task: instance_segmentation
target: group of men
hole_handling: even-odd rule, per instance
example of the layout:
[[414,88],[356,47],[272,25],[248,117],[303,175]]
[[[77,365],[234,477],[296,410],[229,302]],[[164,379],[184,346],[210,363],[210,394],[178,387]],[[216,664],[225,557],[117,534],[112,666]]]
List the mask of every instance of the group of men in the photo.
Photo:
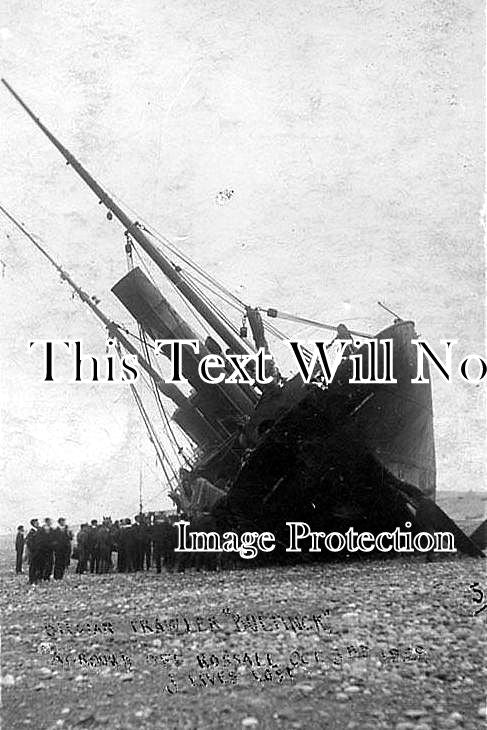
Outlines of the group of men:
[[50,580],[52,574],[55,580],[62,579],[66,570],[69,565],[71,556],[71,547],[73,536],[66,523],[65,518],[59,518],[54,528],[51,518],[46,518],[41,526],[38,519],[34,518],[30,522],[30,530],[24,538],[24,525],[18,526],[15,544],[16,552],[16,573],[22,573],[23,557],[26,551],[29,567],[29,583],[34,584]]
[[77,572],[106,573],[115,569],[112,553],[116,553],[116,571],[121,572],[133,572],[149,570],[153,563],[158,574],[162,566],[171,571],[174,566],[174,550],[176,546],[176,531],[172,526],[174,519],[162,514],[153,517],[139,514],[133,520],[126,518],[112,522],[110,518],[104,518],[100,525],[97,520],[82,524],[77,535],[77,545],[76,549],[78,562]]
[[[25,538],[23,525],[18,526],[15,544],[16,552],[16,573],[22,573],[23,554],[27,557],[29,565],[29,582],[33,584],[63,577],[72,557],[77,562],[76,573],[81,574],[88,572],[96,574],[108,573],[115,569],[120,572],[148,571],[153,563],[158,574],[163,566],[171,572],[175,567],[176,530],[171,526],[174,520],[165,515],[146,516],[140,513],[133,520],[126,518],[113,522],[108,516],[100,523],[95,519],[81,525],[72,548],[73,535],[64,518],[59,518],[57,526],[53,527],[48,517],[41,526],[36,518],[31,521],[31,528]],[[116,562],[112,553],[116,553]]]

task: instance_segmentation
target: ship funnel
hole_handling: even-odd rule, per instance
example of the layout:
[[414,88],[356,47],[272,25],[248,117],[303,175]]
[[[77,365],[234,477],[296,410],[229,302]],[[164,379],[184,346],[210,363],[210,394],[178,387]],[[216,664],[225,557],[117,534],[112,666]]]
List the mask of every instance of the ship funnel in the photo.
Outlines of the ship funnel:
[[[175,339],[199,339],[193,330],[137,266],[114,285],[112,291],[134,317],[151,339],[155,340],[160,339],[170,340]],[[201,380],[198,367],[200,360],[211,352],[204,343],[200,342],[199,353],[195,354],[190,348],[185,348],[182,360],[182,370],[185,377],[196,392],[189,400],[192,404],[212,426],[217,431],[224,437],[237,431],[243,417],[250,416],[254,406],[239,386],[231,384],[209,384]],[[170,357],[170,348],[162,351],[166,357]]]

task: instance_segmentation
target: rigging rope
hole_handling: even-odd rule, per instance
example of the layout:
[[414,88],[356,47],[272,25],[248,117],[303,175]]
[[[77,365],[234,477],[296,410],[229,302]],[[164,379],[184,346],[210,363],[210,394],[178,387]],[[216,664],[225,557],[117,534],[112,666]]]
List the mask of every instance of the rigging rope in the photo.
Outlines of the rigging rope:
[[141,225],[142,230],[149,234],[174,255],[181,259],[187,265],[196,271],[202,276],[235,300],[240,306],[245,307],[245,304],[232,292],[226,289],[215,279],[210,275],[198,264],[188,256],[184,254],[163,234],[152,226],[149,222],[139,215],[139,213],[118,195],[105,186],[106,189],[110,196],[121,203],[137,217],[138,221],[140,221],[145,225]]
[[[134,384],[130,383],[130,389],[148,433],[149,440],[153,444],[156,454],[156,456],[163,470],[169,489],[171,486],[171,478],[165,464],[166,459],[175,477],[175,474],[172,465],[165,455],[162,445],[156,434],[150,421],[149,417],[138,392]],[[119,343],[117,343],[116,350],[120,359],[122,358],[121,347]]]
[[244,305],[237,304],[229,299],[226,294],[220,292],[216,290],[211,286],[201,281],[195,274],[191,274],[187,271],[183,271],[181,270],[184,275],[194,282],[201,286],[204,286],[216,296],[226,303],[230,307],[236,310],[241,314]]
[[[203,331],[208,336],[210,333],[207,322],[205,321],[197,311],[191,308],[188,302],[173,282],[168,280],[169,283],[182,302],[187,308],[191,314],[197,320]],[[148,267],[137,246],[133,242],[133,247],[138,258],[145,270],[149,278],[157,289],[157,284]]]
[[219,306],[211,300],[195,282],[194,277],[186,272],[180,271],[181,275],[190,283],[192,287],[198,294],[203,301],[207,304],[214,314],[224,321],[229,329],[230,329],[239,337],[243,340],[248,347],[255,349],[252,344],[240,335],[240,331]]
[[[187,459],[183,448],[179,443],[175,435],[165,408],[162,401],[161,395],[152,376],[149,373],[149,378],[151,386],[151,390],[155,399],[162,422],[169,435],[169,442],[172,448],[177,461],[181,464],[181,456],[187,464]],[[127,262],[129,270],[133,270],[134,265],[132,252],[134,247],[133,241],[129,233],[126,230],[125,235],[126,240],[125,249],[127,257]],[[139,336],[142,344],[145,357],[149,364],[154,367],[151,357],[145,331],[139,322],[138,324]]]
[[[149,439],[153,444],[159,461],[163,470],[169,487],[171,487],[172,480],[177,480],[177,475],[171,462],[167,457],[160,441],[151,422],[141,398],[138,392],[131,383],[131,389],[133,389],[133,394],[145,425],[148,432]],[[169,474],[165,464],[165,460],[172,473],[172,478]]]
[[[221,293],[221,295],[217,295],[215,291],[212,292],[223,299],[231,307],[245,311],[246,304],[236,295],[231,291],[222,285],[219,281],[209,274],[198,264],[189,257],[181,252],[166,236],[156,229],[146,220],[139,215],[138,212],[119,196],[111,191],[107,188],[107,190],[112,197],[120,202],[130,210],[144,224],[140,227],[150,235],[169,251],[176,256],[188,266],[195,271]],[[263,321],[264,329],[269,333],[281,341],[287,340],[288,336],[274,325],[264,320]],[[211,286],[200,281],[200,286],[205,286],[211,290]],[[141,262],[143,260],[138,251],[137,252]],[[232,327],[235,333],[239,334],[236,329]],[[188,272],[185,272],[186,276],[190,276]],[[228,299],[234,303],[232,305]]]
[[[171,423],[161,399],[161,395],[152,377],[150,379],[153,391],[157,404],[159,412],[169,434],[172,448],[178,461],[181,462],[181,457],[187,464],[187,459],[183,448],[179,443],[176,437]],[[145,355],[147,360],[152,367],[154,366],[151,360],[150,352],[147,346],[145,334],[142,329],[143,344]]]

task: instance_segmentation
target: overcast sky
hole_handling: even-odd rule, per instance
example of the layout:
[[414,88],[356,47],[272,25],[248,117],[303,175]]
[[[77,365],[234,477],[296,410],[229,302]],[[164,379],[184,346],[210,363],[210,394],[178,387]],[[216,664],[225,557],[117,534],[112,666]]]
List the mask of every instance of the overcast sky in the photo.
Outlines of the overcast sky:
[[[210,0],[41,2],[4,0],[0,14],[1,72],[44,122],[102,183],[206,268],[245,301],[375,333],[391,320],[375,303],[382,299],[404,318],[415,319],[418,332],[439,348],[440,338],[457,338],[457,356],[484,352],[484,262],[481,211],[483,200],[483,3],[476,1],[365,0],[218,2]],[[133,516],[138,508],[139,473],[142,468],[144,505],[152,509],[164,504],[160,475],[127,386],[42,384],[40,357],[27,351],[30,339],[82,339],[87,352],[104,355],[106,334],[88,310],[75,299],[33,247],[2,220],[0,228],[2,348],[2,529],[35,516],[66,516],[71,523],[105,514]],[[115,221],[108,222],[95,198],[4,89],[0,89],[1,169],[0,202],[36,234],[82,286],[99,296],[108,315],[128,323],[129,319],[109,289],[126,271],[123,231]],[[480,489],[484,485],[482,389],[455,379],[449,384],[433,379],[439,489]],[[285,331],[305,338],[317,332],[287,326]],[[229,189],[235,192],[223,206],[217,193]]]

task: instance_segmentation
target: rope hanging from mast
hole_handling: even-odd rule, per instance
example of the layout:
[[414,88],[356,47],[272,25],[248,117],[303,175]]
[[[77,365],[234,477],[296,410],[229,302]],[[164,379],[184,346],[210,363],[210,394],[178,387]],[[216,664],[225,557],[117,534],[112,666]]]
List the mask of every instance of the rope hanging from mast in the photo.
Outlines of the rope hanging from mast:
[[[150,381],[151,385],[151,389],[155,398],[156,402],[163,424],[169,435],[169,439],[175,455],[180,463],[181,457],[187,465],[190,463],[184,452],[183,448],[179,443],[172,427],[170,419],[162,402],[161,396],[156,387],[154,382],[151,377]],[[144,353],[148,362],[151,362],[151,358],[145,333],[141,327],[141,329]]]
[[[221,285],[218,281],[209,275],[197,264],[184,254],[164,236],[148,225],[143,225],[137,221],[131,221],[124,211],[115,201],[115,195],[111,194],[96,181],[67,148],[63,146],[6,81],[2,79],[4,85],[44,134],[63,156],[66,161],[98,197],[99,202],[107,207],[107,217],[111,220],[114,215],[142,247],[171,282],[179,289],[181,293],[200,313],[234,353],[247,354],[249,344],[241,338],[238,330],[223,313],[213,306],[209,306],[208,298],[203,296],[200,287],[190,284],[188,280],[179,273],[178,269],[147,236],[144,231],[157,240],[166,249],[178,257],[207,282],[204,286],[208,287],[209,283],[228,299],[245,311],[246,305],[234,294]],[[329,325],[280,313],[281,317],[326,329],[337,329]],[[265,329],[280,339],[287,338],[276,329],[264,324]],[[362,333],[351,333],[360,336],[371,337]],[[130,206],[123,204],[130,210]]]
[[[125,337],[116,323],[111,320],[99,309],[97,297],[91,297],[73,281],[69,275],[54,259],[46,250],[4,207],[0,205],[0,211],[40,252],[60,274],[62,280],[67,282],[73,292],[73,297],[76,293],[83,303],[87,304],[97,317],[106,327],[110,337],[116,341],[116,349],[120,358],[122,345],[130,353],[136,355],[139,361],[146,371],[155,387],[157,377],[160,387],[169,387],[147,361],[140,354]],[[171,478],[164,462],[165,459],[173,473],[173,479],[178,479],[169,459],[165,456],[163,448],[151,423],[146,410],[134,385],[130,383],[131,390],[149,435],[149,439],[154,446],[158,460],[161,464],[169,486],[171,486]]]
[[[147,431],[148,437],[154,448],[156,453],[156,456],[162,468],[169,489],[171,489],[171,483],[173,479],[177,479],[176,473],[171,463],[165,454],[162,446],[156,434],[141,398],[135,386],[130,382],[130,388],[135,401]],[[171,478],[165,463],[166,459],[173,474]]]
[[[181,457],[186,465],[190,463],[177,439],[168,416],[155,382],[153,378],[149,375],[150,385],[163,425],[169,436],[169,442],[176,458],[181,466]],[[127,263],[129,271],[133,270],[134,266],[133,259],[133,253],[134,245],[129,231],[125,231],[125,250],[127,258]],[[139,338],[142,344],[145,357],[147,361],[153,367],[149,348],[145,331],[140,323],[138,323]],[[151,429],[155,432],[151,423]]]
[[126,213],[67,148],[57,139],[6,81],[2,79],[4,85],[40,130],[58,150],[67,162],[93,192],[101,204],[105,206],[110,214],[116,217],[122,225],[142,247],[168,279],[172,281],[193,306],[197,308],[217,334],[236,354],[247,354],[248,350],[244,344],[211,310],[201,298],[179,274],[171,262],[153,243],[142,230],[139,223],[132,220]]

